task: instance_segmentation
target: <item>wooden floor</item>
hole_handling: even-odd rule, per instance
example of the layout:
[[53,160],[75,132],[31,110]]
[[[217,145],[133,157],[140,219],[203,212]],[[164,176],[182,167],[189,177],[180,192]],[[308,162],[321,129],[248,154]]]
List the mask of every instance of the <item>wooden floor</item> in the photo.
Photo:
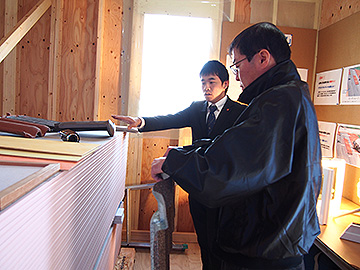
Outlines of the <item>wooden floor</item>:
[[[200,254],[200,249],[197,243],[190,243],[185,251],[172,251],[170,255],[170,270],[198,270],[202,269]],[[150,250],[146,248],[136,248],[134,267],[134,270],[150,270],[151,268],[150,254]]]

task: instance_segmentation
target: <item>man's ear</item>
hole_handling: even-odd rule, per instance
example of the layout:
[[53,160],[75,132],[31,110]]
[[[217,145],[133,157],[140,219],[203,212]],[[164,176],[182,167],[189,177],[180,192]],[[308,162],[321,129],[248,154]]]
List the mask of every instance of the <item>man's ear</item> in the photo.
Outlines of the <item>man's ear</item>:
[[259,55],[259,59],[261,64],[266,63],[269,61],[271,55],[270,54],[268,50],[264,49],[263,49],[258,53]]
[[229,88],[229,81],[227,80],[228,81],[224,81],[223,83],[223,87],[225,90],[228,86]]
[[276,65],[275,61],[273,57],[268,50],[264,49],[263,49],[258,53],[259,57],[259,61],[258,59],[260,65],[262,69],[268,69]]

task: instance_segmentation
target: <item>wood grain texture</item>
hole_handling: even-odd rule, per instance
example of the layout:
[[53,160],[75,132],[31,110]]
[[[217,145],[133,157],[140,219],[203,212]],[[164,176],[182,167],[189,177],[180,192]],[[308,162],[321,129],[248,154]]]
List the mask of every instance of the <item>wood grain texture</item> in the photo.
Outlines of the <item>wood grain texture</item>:
[[[3,105],[5,102],[3,98],[4,91],[3,80],[4,69],[4,65],[1,61],[0,66],[0,114],[3,115],[3,109],[4,105]],[[0,40],[4,37],[5,33],[5,1],[0,1],[0,14],[4,14],[4,16],[0,16]]]
[[163,156],[170,145],[170,139],[164,138],[143,138],[142,160],[141,176],[142,182],[140,183],[144,184],[150,182],[154,182],[154,181],[151,176],[151,164],[154,159]]
[[[150,175],[151,167],[151,162],[158,157],[163,156],[169,145],[174,146],[178,145],[178,141],[174,139],[169,139],[173,136],[166,136],[161,132],[151,132],[143,135],[130,141],[130,146],[139,144],[135,152],[135,148],[131,151],[129,151],[129,157],[133,157],[129,161],[132,167],[128,169],[128,174],[133,175],[133,177],[128,177],[128,181],[135,177],[139,177],[138,181],[142,182],[132,184],[144,184],[154,182]],[[148,231],[151,217],[157,209],[157,203],[150,188],[145,190],[137,191],[130,191],[130,210],[131,238],[133,241],[132,234],[133,230],[144,230]],[[179,187],[177,187],[176,198],[175,197],[176,206],[175,231],[182,232],[194,232],[194,229],[188,205],[188,194]],[[182,144],[188,144],[189,140],[191,143],[191,134],[190,130],[184,130],[184,135],[190,135],[190,140],[187,138],[180,140]],[[141,159],[141,174],[137,176],[138,170],[134,167],[139,159]],[[143,239],[139,241],[147,242],[147,236]],[[142,145],[142,150],[138,149]]]
[[97,53],[100,54],[100,63],[96,64],[99,69],[100,67],[100,81],[98,97],[99,97],[98,104],[98,120],[106,120],[111,118],[111,114],[120,114],[121,110],[121,95],[120,82],[121,76],[120,72],[121,68],[121,60],[122,14],[123,9],[122,4],[123,0],[106,0],[104,6],[103,13],[99,20],[102,20],[101,43],[101,51]]
[[251,7],[251,0],[235,0],[235,12],[234,21],[240,23],[250,23]]
[[[143,138],[142,160],[141,171],[141,184],[149,183],[154,181],[151,176],[151,164],[154,159],[163,156],[167,149],[170,144],[170,139],[164,138]],[[157,202],[153,195],[151,190],[142,190],[140,193],[140,199],[139,212],[138,229],[142,230],[145,229],[150,230],[150,219],[153,214],[157,209]]]
[[340,1],[328,0],[322,0],[321,17],[319,30],[323,29],[329,26],[338,22],[343,19],[352,15],[360,11],[360,2],[357,0],[344,0]]
[[[170,270],[198,270],[202,268],[202,265],[200,257],[200,249],[197,243],[188,244],[188,249],[182,252],[177,252],[173,251],[170,255]],[[150,254],[149,249],[143,249],[137,248],[136,250],[135,257],[134,270],[147,270],[151,269]]]
[[134,248],[121,248],[121,250],[119,255],[117,258],[115,265],[114,270],[133,270],[134,268],[135,256],[136,252]]
[[194,227],[192,219],[190,212],[188,198],[188,193],[183,190],[180,186],[176,186],[176,212],[175,227],[175,231],[180,232],[195,232]]
[[[15,106],[16,84],[16,59],[17,57],[16,50],[13,49],[6,57],[3,61],[4,72],[4,76],[0,76],[3,78],[3,87],[8,90],[3,92],[3,96],[0,100],[2,100],[3,109],[0,110],[3,114],[8,113],[15,114]],[[3,5],[5,4],[4,17],[5,22],[4,33],[10,33],[12,29],[16,26],[17,20],[17,4],[12,1],[8,0],[6,1],[2,1]],[[0,80],[0,83],[2,83],[2,80]],[[2,71],[0,67],[0,72]]]
[[[353,222],[360,223],[360,216],[355,214],[345,216],[336,218],[329,218],[327,225],[320,225],[321,233],[317,239],[315,243],[318,246],[317,242],[323,242],[326,246],[326,252],[333,256],[342,258],[336,260],[345,260],[349,264],[357,267],[353,269],[358,269],[360,266],[360,259],[359,255],[360,249],[360,245],[357,243],[345,240],[340,239],[340,237],[346,228]],[[359,208],[359,205],[353,203],[347,200],[343,199],[341,205],[340,209],[346,212],[355,209]]]
[[[51,11],[49,8],[45,13],[19,43],[17,47],[19,57],[18,66],[18,82],[19,84],[16,90],[16,104],[15,111],[19,114],[23,114],[47,119],[48,89],[49,53],[50,39],[50,19]],[[19,1],[18,17],[21,18],[25,15],[27,11],[33,7],[38,1],[30,0],[32,1]]]
[[48,77],[48,100],[47,115],[47,119],[54,120],[56,119],[56,114],[58,110],[57,98],[60,87],[61,58],[61,47],[63,12],[63,0],[53,0],[51,8],[50,34],[49,66]]
[[80,0],[78,1],[64,1],[63,19],[62,28],[62,38],[61,59],[62,57],[60,88],[58,92],[57,101],[59,105],[56,120],[63,121],[69,121],[74,120],[79,121],[94,120],[94,107],[96,59],[97,31],[98,9],[98,1],[94,0]]

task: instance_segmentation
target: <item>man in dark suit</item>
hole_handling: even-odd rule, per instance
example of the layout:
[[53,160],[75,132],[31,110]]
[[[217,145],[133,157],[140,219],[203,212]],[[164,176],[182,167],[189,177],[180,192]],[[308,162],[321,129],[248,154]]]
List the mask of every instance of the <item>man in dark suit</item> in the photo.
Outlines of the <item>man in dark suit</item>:
[[[247,105],[242,103],[233,101],[226,95],[229,84],[229,75],[225,66],[218,61],[213,60],[206,63],[200,72],[203,93],[206,101],[198,101],[194,102],[187,108],[175,114],[166,115],[151,117],[136,117],[113,115],[113,118],[126,122],[129,128],[138,127],[140,132],[146,132],[176,128],[191,127],[193,143],[197,140],[206,138],[212,139],[221,134],[227,129],[231,127]],[[217,216],[218,211],[216,208],[212,209],[206,207],[190,196],[189,199],[190,210],[193,220],[198,239],[199,247],[200,245],[203,265],[203,269],[209,269],[215,265],[221,264],[209,256],[210,247],[208,245],[209,241],[208,236],[211,232]],[[210,106],[216,106],[213,112],[210,111]]]
[[[236,101],[232,101],[226,94],[229,86],[229,75],[225,66],[218,61],[213,60],[206,63],[201,70],[200,74],[205,101],[195,101],[187,108],[175,114],[164,115],[152,117],[132,117],[128,116],[112,115],[113,118],[127,123],[129,128],[137,127],[140,132],[145,132],[163,130],[177,128],[191,127],[192,131],[192,136],[193,142],[199,139],[208,138],[213,139],[218,135],[222,134],[225,130],[231,127],[242,111],[246,108],[245,104]],[[208,115],[210,115],[209,106],[213,104],[217,106],[215,113],[216,122],[209,134],[207,124]]]

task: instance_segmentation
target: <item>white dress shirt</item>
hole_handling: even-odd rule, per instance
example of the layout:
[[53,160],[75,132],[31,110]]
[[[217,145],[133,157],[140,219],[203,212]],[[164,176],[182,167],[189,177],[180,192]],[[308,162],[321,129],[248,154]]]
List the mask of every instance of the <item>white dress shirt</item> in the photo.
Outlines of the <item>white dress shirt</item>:
[[214,111],[215,118],[216,120],[218,116],[223,108],[225,103],[226,103],[228,97],[227,96],[226,94],[222,99],[215,103],[208,102],[207,111],[206,119],[207,119],[210,112],[210,108],[209,110],[210,105],[214,104],[215,106],[216,104],[217,110]]

